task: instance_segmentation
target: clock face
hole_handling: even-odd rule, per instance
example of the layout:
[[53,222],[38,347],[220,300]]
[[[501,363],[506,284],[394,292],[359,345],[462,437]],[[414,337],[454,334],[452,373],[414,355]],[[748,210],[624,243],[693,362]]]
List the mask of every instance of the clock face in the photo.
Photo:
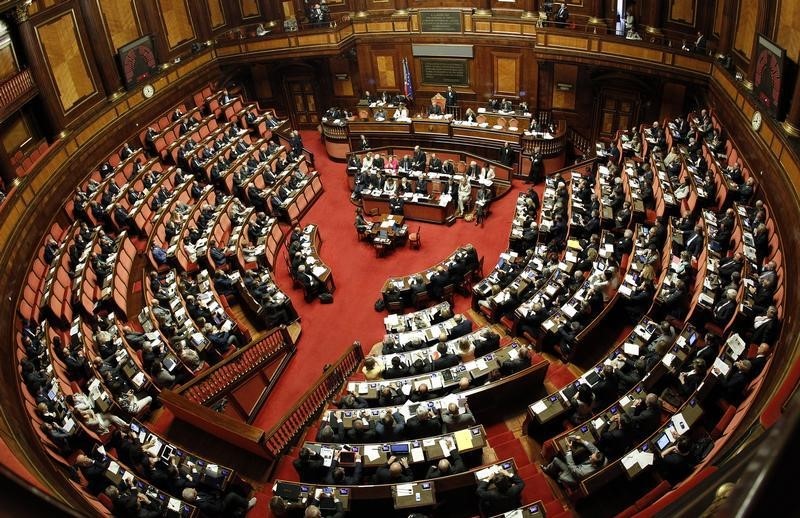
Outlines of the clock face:
[[149,84],[144,86],[142,92],[145,98],[149,98],[153,96],[155,92],[155,90],[153,86]]
[[751,125],[754,131],[758,131],[760,129],[762,122],[762,116],[760,112],[759,111],[755,111],[752,116],[751,121]]

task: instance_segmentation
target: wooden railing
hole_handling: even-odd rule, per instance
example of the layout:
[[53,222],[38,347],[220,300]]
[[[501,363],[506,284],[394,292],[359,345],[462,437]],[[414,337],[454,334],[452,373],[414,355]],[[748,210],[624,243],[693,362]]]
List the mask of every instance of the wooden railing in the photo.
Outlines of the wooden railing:
[[574,128],[570,127],[567,130],[567,141],[571,143],[575,151],[578,152],[587,159],[595,155],[594,148],[589,139],[578,132]]
[[[237,413],[249,421],[255,416],[266,401],[266,397],[288,361],[295,352],[295,346],[283,326],[262,339],[239,350],[179,388],[175,391],[192,402],[206,406],[215,406],[222,403],[233,405]],[[248,397],[237,397],[237,390],[247,383]],[[257,376],[261,376],[261,382],[254,385],[250,381]],[[277,369],[271,369],[271,363],[281,362]],[[267,377],[261,373],[265,370],[270,370],[271,374]],[[259,394],[249,394],[254,390],[260,390]]]
[[346,351],[299,400],[267,434],[265,438],[265,447],[272,455],[277,456],[284,453],[295,444],[302,434],[303,430],[312,422],[317,419],[318,415],[325,407],[330,399],[339,393],[350,375],[357,369],[364,357],[363,351],[360,343],[354,342]]
[[10,106],[27,95],[32,94],[36,87],[29,69],[25,69],[0,84],[0,111],[4,111]]

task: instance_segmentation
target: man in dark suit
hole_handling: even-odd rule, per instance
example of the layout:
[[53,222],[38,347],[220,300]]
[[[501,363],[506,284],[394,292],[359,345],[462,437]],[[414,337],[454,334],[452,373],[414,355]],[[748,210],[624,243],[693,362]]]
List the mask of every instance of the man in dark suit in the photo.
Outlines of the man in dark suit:
[[478,338],[473,341],[475,348],[475,353],[476,357],[481,357],[498,349],[500,340],[500,335],[496,333],[490,328],[486,327],[481,332]]
[[464,472],[466,469],[462,459],[457,450],[458,449],[453,449],[449,457],[441,459],[436,465],[430,466],[424,478],[429,479],[437,478]]
[[503,513],[521,506],[521,494],[525,484],[523,480],[515,473],[513,474],[503,469],[487,480],[481,481],[478,486],[476,492],[478,497],[481,510],[487,516],[492,516]]
[[415,146],[413,155],[412,160],[414,170],[424,171],[426,166],[427,156],[425,152],[421,150],[419,146]]
[[431,104],[428,108],[428,114],[431,115],[440,115],[442,114],[440,106],[433,100],[432,99]]
[[451,283],[450,277],[445,269],[441,266],[439,266],[434,274],[430,279],[428,289],[431,296],[436,299],[441,299],[442,297],[443,288]]
[[567,23],[569,18],[569,13],[565,3],[562,2],[557,12],[555,13],[554,17],[556,24],[556,26],[560,27],[564,27]]
[[308,482],[315,483],[321,481],[328,471],[325,469],[323,459],[319,454],[308,448],[303,448],[300,452],[297,459],[293,460],[293,466],[297,473],[301,482]]
[[355,461],[352,474],[348,476],[344,467],[339,465],[340,454],[342,450],[337,450],[329,468],[322,481],[325,484],[330,486],[349,485],[355,485],[360,484],[363,465],[360,453],[355,453]]
[[[365,425],[363,419],[354,419],[351,428],[346,433],[346,439],[351,444],[361,444],[374,442],[376,439],[376,434],[374,430],[374,421],[369,421],[369,425]],[[366,415],[364,412],[362,416]]]
[[439,417],[427,408],[426,404],[422,404],[417,407],[415,416],[406,421],[406,436],[411,439],[416,439],[438,435],[442,433],[442,423]]
[[718,354],[718,343],[717,345],[718,338],[714,335],[707,332],[703,340],[697,342],[697,347],[691,357],[693,359],[702,359],[706,365],[712,365]]
[[656,394],[650,393],[643,399],[638,399],[633,403],[630,413],[622,412],[615,414],[611,421],[611,429],[601,433],[601,440],[599,446],[610,456],[620,455],[634,443],[651,434],[658,427],[660,418],[660,408],[659,399]]
[[446,342],[440,342],[436,348],[436,353],[434,353],[439,355],[433,360],[431,371],[437,371],[456,366],[460,363],[459,355],[450,353]]
[[730,289],[725,292],[725,297],[721,300],[717,302],[713,308],[712,313],[713,319],[716,324],[722,326],[726,325],[734,314],[736,310],[737,304],[736,300],[737,296],[737,291]]
[[404,457],[399,460],[395,456],[391,456],[385,465],[377,469],[374,478],[374,484],[390,484],[405,483],[413,481],[414,477],[408,465],[408,460]]
[[764,342],[769,343],[773,343],[777,337],[780,326],[780,322],[777,316],[777,309],[773,306],[767,307],[766,314],[756,316],[753,323],[753,332],[750,338],[750,342],[760,343]]
[[691,253],[692,257],[697,258],[703,250],[704,242],[704,238],[703,227],[700,225],[696,225],[693,232],[685,241],[685,249]]
[[428,166],[428,172],[434,172],[438,173],[442,172],[443,165],[441,159],[438,158],[434,152],[430,159]]
[[506,166],[511,166],[513,162],[514,156],[513,150],[510,147],[509,143],[505,142],[500,152],[500,162]]
[[[720,378],[716,387],[720,390],[720,394],[730,403],[737,405],[741,402],[744,396],[744,392],[752,377],[751,373],[752,369],[751,361],[747,359],[742,359],[735,362],[728,373]],[[720,372],[715,368],[711,371],[718,376],[722,376]]]
[[445,95],[446,101],[446,107],[455,107],[457,104],[457,96],[456,92],[451,86],[447,86],[447,91]]
[[448,334],[448,339],[452,340],[466,335],[471,332],[472,328],[472,321],[463,317],[463,316],[459,314],[454,316],[454,320],[456,324],[453,328],[451,328]]
[[404,364],[399,356],[394,356],[391,360],[391,365],[383,371],[383,375],[384,379],[392,379],[405,377],[410,375],[409,367]]
[[762,371],[768,361],[770,352],[770,345],[767,343],[762,343],[758,345],[755,357],[750,359],[751,365],[751,375],[754,377],[758,376]]

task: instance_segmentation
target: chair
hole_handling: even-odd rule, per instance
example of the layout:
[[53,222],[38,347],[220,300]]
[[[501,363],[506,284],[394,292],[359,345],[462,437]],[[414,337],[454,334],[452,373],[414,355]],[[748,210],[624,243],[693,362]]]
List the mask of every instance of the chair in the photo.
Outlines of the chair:
[[421,227],[418,227],[417,231],[409,234],[408,239],[410,248],[415,249],[420,249],[421,245]]
[[442,300],[449,302],[453,306],[453,300],[455,289],[455,284],[450,284],[443,287],[442,292]]
[[387,310],[392,314],[402,314],[404,309],[404,305],[402,301],[387,302]]
[[421,309],[426,308],[429,304],[431,300],[429,293],[426,290],[421,292],[415,293],[412,296],[412,303],[416,309]]

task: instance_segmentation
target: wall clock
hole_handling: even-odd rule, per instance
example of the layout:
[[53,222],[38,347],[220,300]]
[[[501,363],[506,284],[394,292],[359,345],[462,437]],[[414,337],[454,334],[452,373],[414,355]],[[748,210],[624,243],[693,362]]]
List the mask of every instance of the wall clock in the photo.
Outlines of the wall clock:
[[752,116],[751,119],[751,126],[754,131],[759,131],[763,121],[762,115],[760,111],[755,111]]

